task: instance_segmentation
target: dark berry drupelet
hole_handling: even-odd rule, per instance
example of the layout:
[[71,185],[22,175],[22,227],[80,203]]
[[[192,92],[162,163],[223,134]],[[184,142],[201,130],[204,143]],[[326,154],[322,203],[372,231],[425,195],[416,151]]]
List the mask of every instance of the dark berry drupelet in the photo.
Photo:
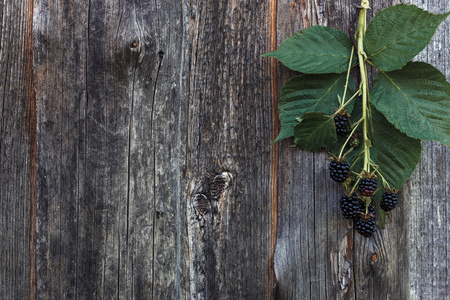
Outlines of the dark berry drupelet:
[[370,178],[362,178],[360,182],[359,181],[358,189],[362,196],[364,196],[368,197],[372,196],[377,187],[377,183],[376,179]]
[[382,195],[382,201],[381,199],[380,207],[385,211],[390,211],[394,209],[398,201],[398,194],[387,191]]
[[330,177],[335,181],[341,183],[345,181],[348,177],[348,175],[350,168],[347,162],[344,161],[340,162],[332,161],[329,166],[330,173]]
[[358,216],[355,220],[355,227],[358,232],[365,237],[369,237],[372,236],[376,228],[375,224],[375,212],[374,208],[372,204],[369,204],[368,210],[368,214],[366,216],[365,211],[365,207],[366,207],[364,203],[362,203],[359,208],[358,215]]
[[352,196],[343,195],[340,201],[340,205],[342,213],[343,216],[348,219],[355,219],[358,215],[358,211],[360,206],[359,201],[357,195],[353,194]]
[[348,119],[347,115],[341,115],[339,114],[334,117],[334,119],[336,128],[336,132],[338,135],[345,136],[347,132],[348,123]]

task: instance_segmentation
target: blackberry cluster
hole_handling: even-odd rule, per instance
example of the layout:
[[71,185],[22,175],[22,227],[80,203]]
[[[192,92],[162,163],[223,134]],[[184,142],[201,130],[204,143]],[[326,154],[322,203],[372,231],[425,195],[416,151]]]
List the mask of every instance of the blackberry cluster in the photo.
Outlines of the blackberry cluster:
[[364,196],[368,197],[372,196],[377,187],[377,182],[375,179],[371,178],[362,178],[360,182],[359,181],[358,189],[362,196]]
[[359,217],[356,218],[355,223],[356,223],[355,227],[359,234],[360,233],[363,237],[368,237],[372,236],[376,228],[375,223],[375,212],[374,208],[372,204],[369,204],[368,211],[368,215],[365,215],[365,203],[361,204],[358,212],[359,216]]
[[339,114],[334,117],[334,119],[336,128],[336,132],[338,135],[345,136],[347,132],[348,123],[348,119],[347,115],[341,115]]
[[350,168],[347,162],[345,161],[340,162],[332,161],[329,166],[330,174],[331,179],[332,179],[337,182],[341,183],[345,181],[348,177],[348,174],[350,170]]
[[380,207],[385,211],[390,211],[394,209],[398,201],[398,194],[387,191],[382,195],[382,201],[381,199]]
[[343,216],[347,219],[355,219],[358,215],[358,210],[360,206],[358,198],[356,194],[354,194],[350,196],[350,197],[346,195],[343,195],[340,201],[340,205],[342,213]]

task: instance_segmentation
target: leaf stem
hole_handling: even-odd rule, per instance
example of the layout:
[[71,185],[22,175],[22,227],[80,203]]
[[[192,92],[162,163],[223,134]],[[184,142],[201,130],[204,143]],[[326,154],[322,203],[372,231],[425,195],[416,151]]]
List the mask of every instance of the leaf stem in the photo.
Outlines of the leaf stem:
[[346,82],[343,96],[340,103],[341,106],[340,109],[343,107],[345,107],[346,103],[345,105],[343,104],[345,100],[346,95],[348,86],[350,72],[353,58],[354,51],[354,47],[352,47],[352,49],[349,64],[347,72]]
[[357,96],[360,91],[361,90],[359,90],[355,92],[349,100],[342,105],[341,106],[331,117],[332,118],[341,112],[353,99]]
[[362,121],[363,121],[362,117],[361,119],[357,121],[354,125],[354,128],[353,129],[346,140],[342,147],[338,157],[340,158],[342,154],[344,149],[345,149],[345,147],[354,133],[358,126],[361,122]]

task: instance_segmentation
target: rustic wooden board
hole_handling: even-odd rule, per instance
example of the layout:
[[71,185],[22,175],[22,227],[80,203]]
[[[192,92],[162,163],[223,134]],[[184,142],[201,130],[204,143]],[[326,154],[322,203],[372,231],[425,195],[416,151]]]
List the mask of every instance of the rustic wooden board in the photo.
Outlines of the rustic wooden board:
[[[275,269],[278,282],[278,295],[282,299],[444,299],[448,294],[449,286],[447,274],[448,256],[447,250],[449,226],[446,217],[448,205],[449,149],[436,143],[424,143],[423,159],[410,181],[403,189],[401,203],[397,209],[389,214],[386,229],[379,228],[373,238],[366,239],[352,232],[352,223],[340,216],[338,204],[342,191],[328,178],[326,154],[312,154],[288,147],[293,141],[283,141],[280,147],[280,186],[278,234],[275,258]],[[294,32],[316,24],[331,26],[345,31],[355,12],[355,7],[361,1],[305,1],[278,1],[278,44]],[[440,28],[429,47],[417,58],[432,63],[449,76],[448,58],[449,40],[449,19]],[[407,1],[436,13],[450,10],[445,1]],[[370,17],[379,10],[401,1],[371,1],[372,12]],[[280,65],[280,86],[293,74]],[[427,254],[421,253],[422,249],[428,249]]]
[[272,229],[271,182],[272,98],[270,93],[269,60],[260,58],[260,54],[268,52],[267,28],[268,6],[250,1],[227,4],[215,1],[204,2],[146,1],[117,3],[112,1],[67,1],[57,2],[36,1],[34,29],[36,86],[38,103],[38,298],[162,299],[267,298],[272,292],[271,254],[274,246],[270,233]]
[[271,60],[258,56],[269,51],[270,14],[273,7],[262,1],[241,1],[191,1],[189,100],[186,164],[185,193],[188,202],[187,211],[189,254],[188,258],[190,285],[188,299],[265,299],[272,294],[271,254],[273,243],[272,236],[271,171],[272,162],[270,143],[273,138],[272,126],[270,66]]
[[[422,142],[422,158],[416,171],[410,181],[408,198],[410,199],[409,208],[409,249],[404,249],[410,252],[410,271],[411,299],[448,299],[450,292],[450,276],[449,272],[450,260],[449,246],[450,242],[450,224],[449,220],[450,212],[450,148],[434,142]],[[448,18],[438,29],[429,46],[415,59],[428,62],[437,68],[446,75],[448,81],[450,81],[450,19]],[[450,3],[446,1],[431,0],[417,1],[410,2],[434,13],[439,13],[450,11]]]
[[13,0],[9,1],[0,1],[0,170],[0,299],[26,299],[34,296],[35,274],[34,261],[35,203],[36,199],[35,188],[36,169],[34,168],[36,153],[36,122],[32,64],[32,31],[33,1]]

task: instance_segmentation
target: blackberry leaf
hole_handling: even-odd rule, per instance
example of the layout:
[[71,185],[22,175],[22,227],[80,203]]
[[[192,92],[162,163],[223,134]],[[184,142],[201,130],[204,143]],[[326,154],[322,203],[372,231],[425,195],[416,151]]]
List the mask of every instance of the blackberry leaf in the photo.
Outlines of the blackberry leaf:
[[294,127],[295,145],[300,147],[305,150],[312,151],[318,151],[322,149],[331,149],[335,145],[337,141],[333,118],[329,117],[322,113],[318,112],[306,113],[300,119],[298,124]]
[[[318,25],[300,31],[294,34],[283,42],[276,51],[262,55],[277,58],[287,67],[295,71],[311,74],[330,73],[342,73],[346,71],[348,67],[351,54],[352,44],[350,40],[345,33],[337,29]],[[356,58],[354,60],[356,64]]]
[[379,69],[385,71],[390,71],[402,68],[405,64],[416,56],[430,41],[437,28],[442,21],[446,19],[450,12],[438,15],[427,12],[413,5],[401,4],[389,7],[377,13],[370,23],[367,29],[364,41],[364,49],[368,57],[368,60]]
[[[345,90],[346,74],[331,74],[311,75],[306,74],[294,77],[287,81],[281,92],[278,108],[279,112],[279,117],[281,124],[281,130],[275,142],[294,135],[293,127],[296,123],[297,118],[308,112],[316,112],[320,111],[330,115],[334,114],[334,108],[339,106],[337,95],[343,95]],[[355,93],[355,85],[351,77],[345,99],[348,100]],[[352,111],[354,100],[346,108],[349,113]]]
[[397,128],[411,137],[424,140],[434,140],[450,146],[450,85],[443,74],[431,65],[421,62],[410,62],[403,69],[386,73],[381,72],[376,75],[373,88],[370,95],[371,103]]
[[378,164],[381,174],[388,182],[391,188],[399,189],[412,174],[416,167],[420,159],[421,151],[421,145],[420,140],[411,138],[401,132],[388,122],[384,116],[374,108],[372,108],[372,142],[371,155],[374,161]]

